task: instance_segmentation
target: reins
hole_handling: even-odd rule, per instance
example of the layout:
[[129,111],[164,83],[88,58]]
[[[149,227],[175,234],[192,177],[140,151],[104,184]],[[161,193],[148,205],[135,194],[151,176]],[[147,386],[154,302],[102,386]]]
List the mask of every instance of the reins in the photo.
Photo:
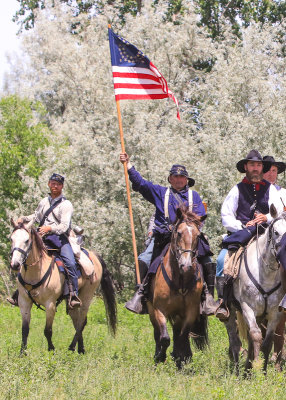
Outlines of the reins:
[[191,265],[195,267],[195,273],[192,279],[189,283],[188,287],[184,287],[184,278],[183,274],[179,274],[179,282],[178,286],[168,275],[164,263],[164,257],[161,258],[160,263],[162,274],[166,282],[170,289],[184,296],[194,287],[197,281],[198,277],[198,271],[199,269],[197,259],[197,250],[189,249],[184,249],[180,246],[177,245],[177,240],[178,236],[177,229],[180,224],[184,222],[187,223],[184,219],[178,221],[175,226],[173,231],[172,238],[174,237],[174,239],[176,246],[174,251],[171,245],[170,252],[174,255],[178,265],[179,265],[179,260],[182,254],[187,253],[193,254],[192,261]]
[[[281,284],[281,281],[274,287],[268,291],[265,291],[263,288],[255,278],[251,272],[248,265],[247,258],[247,248],[245,248],[244,255],[244,259],[245,269],[247,273],[248,276],[256,288],[262,295],[264,299],[264,310],[262,314],[261,318],[265,318],[266,314],[267,316],[268,297],[273,293],[280,288]],[[271,229],[272,229],[273,225],[276,220],[274,220],[269,227],[269,237],[267,241],[268,245],[269,245],[271,240],[272,246],[272,248],[275,252],[274,256],[276,257],[276,253],[272,237],[273,237]],[[259,249],[258,242],[258,227],[257,229],[257,233],[256,248],[265,266],[268,266],[272,271],[276,271],[280,268],[278,266],[278,268],[274,270],[270,267],[268,263],[266,263],[262,256],[262,255],[258,249]]]
[[29,283],[24,280],[20,272],[17,275],[19,283],[24,287],[25,291],[28,295],[31,300],[32,300],[33,304],[35,304],[37,308],[43,311],[45,311],[45,309],[41,307],[41,305],[37,303],[34,299],[31,294],[31,291],[41,286],[47,280],[51,273],[53,268],[54,264],[55,257],[53,256],[49,267],[45,274],[40,281],[34,284]]

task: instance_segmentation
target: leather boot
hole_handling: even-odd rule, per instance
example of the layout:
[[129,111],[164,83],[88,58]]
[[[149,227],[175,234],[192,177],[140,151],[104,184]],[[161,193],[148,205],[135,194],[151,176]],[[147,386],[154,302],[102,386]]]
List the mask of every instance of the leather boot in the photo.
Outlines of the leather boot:
[[68,276],[68,280],[69,296],[67,300],[67,304],[69,309],[79,308],[82,304],[82,303],[79,297],[78,296],[74,286],[76,285],[72,282],[72,280],[70,276]]
[[19,293],[18,289],[13,293],[12,298],[8,298],[6,299],[11,305],[15,306],[19,306],[18,303],[18,299]]
[[229,292],[229,290],[227,290],[226,283],[226,277],[224,276],[219,276],[221,277],[216,277],[216,282],[217,292],[219,300],[219,306],[217,309],[215,314],[218,319],[223,322],[228,320],[230,314],[227,305],[227,300]]
[[146,304],[149,286],[150,277],[147,275],[139,286],[132,299],[127,302],[126,302],[125,306],[128,310],[137,314],[148,314],[148,309]]
[[280,303],[278,308],[279,312],[284,311],[282,312],[286,313],[286,293]]
[[208,262],[210,263],[202,264],[203,269],[204,281],[203,295],[204,299],[202,302],[201,307],[201,314],[209,316],[209,315],[213,315],[216,313],[218,306],[217,302],[215,302],[214,297],[214,290],[215,278],[216,264],[214,263]]

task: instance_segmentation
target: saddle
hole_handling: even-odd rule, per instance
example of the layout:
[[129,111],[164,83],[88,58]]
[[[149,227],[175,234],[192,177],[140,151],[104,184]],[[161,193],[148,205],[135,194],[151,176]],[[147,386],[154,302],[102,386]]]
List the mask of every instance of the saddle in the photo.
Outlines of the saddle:
[[224,276],[228,276],[233,278],[233,280],[235,280],[239,274],[241,263],[245,249],[254,241],[256,240],[256,237],[252,237],[250,241],[244,246],[240,246],[237,250],[228,250],[228,251],[225,257],[224,266],[224,271],[223,269]]

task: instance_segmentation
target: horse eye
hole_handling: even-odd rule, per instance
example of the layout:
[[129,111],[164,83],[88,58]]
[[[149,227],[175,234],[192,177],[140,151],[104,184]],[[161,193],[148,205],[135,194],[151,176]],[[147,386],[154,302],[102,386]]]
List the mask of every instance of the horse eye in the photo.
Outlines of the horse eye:
[[279,236],[278,230],[277,232],[275,229],[274,234],[277,236]]

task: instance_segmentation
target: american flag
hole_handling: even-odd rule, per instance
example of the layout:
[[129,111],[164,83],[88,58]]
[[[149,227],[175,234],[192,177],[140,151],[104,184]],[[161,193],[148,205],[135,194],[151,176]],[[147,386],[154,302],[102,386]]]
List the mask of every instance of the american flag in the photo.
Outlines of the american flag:
[[169,97],[176,103],[177,109],[177,118],[180,119],[178,104],[177,100],[173,93],[169,90],[167,82],[163,76],[154,65],[141,51],[124,39],[118,36],[109,27],[109,39],[114,86],[116,100],[133,99],[161,99]]

